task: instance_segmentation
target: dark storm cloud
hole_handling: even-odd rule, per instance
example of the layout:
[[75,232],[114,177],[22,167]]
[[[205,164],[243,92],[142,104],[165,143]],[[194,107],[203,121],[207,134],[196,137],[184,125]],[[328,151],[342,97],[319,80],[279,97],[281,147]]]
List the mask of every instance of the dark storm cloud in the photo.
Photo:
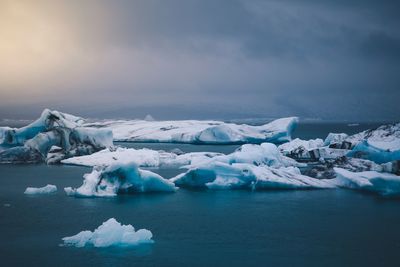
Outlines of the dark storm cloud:
[[[55,89],[55,94],[68,92],[61,101],[47,93],[37,93],[35,103],[31,103],[33,110],[49,105],[94,116],[141,116],[146,112],[160,118],[214,117],[253,116],[276,117],[293,115],[316,118],[346,120],[398,120],[400,113],[397,102],[400,97],[400,27],[399,4],[395,1],[322,1],[304,0],[300,1],[190,0],[176,0],[160,1],[150,0],[120,1],[55,1],[41,2],[48,13],[59,14],[64,23],[75,29],[76,37],[71,54],[71,66],[83,66],[81,70],[68,69],[60,76],[54,75],[51,81],[36,82],[35,86]],[[23,103],[11,98],[16,96],[11,94],[3,96],[1,112],[18,108]],[[17,85],[19,90],[27,90],[32,84]],[[84,95],[86,103],[78,97]]]

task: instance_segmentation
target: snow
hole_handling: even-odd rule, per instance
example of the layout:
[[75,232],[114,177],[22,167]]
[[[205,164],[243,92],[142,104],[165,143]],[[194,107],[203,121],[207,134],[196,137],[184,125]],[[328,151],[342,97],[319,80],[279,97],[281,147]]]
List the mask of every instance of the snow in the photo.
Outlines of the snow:
[[[39,119],[24,127],[17,129],[6,127],[0,127],[0,145],[8,148],[0,151],[0,163],[26,163],[46,161],[48,163],[56,163],[65,158],[88,154],[95,152],[113,145],[112,131],[105,129],[98,129],[83,127],[83,119],[67,114],[56,111],[45,109],[42,113]],[[50,151],[53,146],[61,148],[57,153]],[[48,155],[49,151],[52,155]]]
[[99,122],[84,124],[88,127],[101,128],[109,129],[113,131],[114,141],[147,142],[167,142],[184,143],[207,144],[223,144],[246,143],[253,143],[272,142],[281,143],[291,140],[291,134],[296,126],[298,121],[298,117],[289,117],[276,120],[264,125],[258,126],[253,126],[242,124],[227,123],[219,121],[199,121],[193,120],[171,121],[124,120]]
[[73,236],[67,237],[62,238],[65,245],[73,246],[78,247],[90,246],[99,247],[122,246],[131,246],[148,243],[153,243],[152,237],[153,236],[150,230],[144,229],[140,229],[136,231],[132,225],[123,225],[113,218],[110,218],[97,228],[93,232],[88,230],[81,232]]
[[65,192],[70,196],[83,197],[109,197],[124,193],[156,192],[173,192],[177,190],[173,183],[157,174],[150,171],[139,169],[135,163],[130,162],[128,163],[114,163],[106,167],[94,167],[91,173],[85,174],[83,184],[78,188],[74,189],[70,187],[64,188]]
[[202,162],[208,159],[222,154],[221,153],[205,152],[196,152],[180,154],[179,155],[175,153],[162,151],[158,151],[144,148],[145,149],[139,149],[118,147],[114,149],[105,149],[90,155],[69,158],[61,161],[63,164],[87,166],[107,166],[115,162],[124,163],[132,162],[138,166],[143,167],[180,167],[186,165],[197,164],[198,162]]
[[333,168],[337,175],[337,178],[333,179],[332,178],[332,182],[341,187],[346,188],[368,191],[377,193],[381,195],[388,196],[400,196],[400,176],[392,174],[373,171],[355,172],[351,172],[347,170],[340,168]]
[[259,145],[253,144],[247,144],[243,145],[236,150],[232,153],[225,155],[217,155],[213,157],[210,157],[204,160],[199,160],[194,162],[188,167],[198,166],[218,162],[230,164],[237,163],[246,163],[256,165],[265,165],[275,167],[297,166],[298,167],[304,166],[305,164],[299,163],[292,159],[285,156],[281,155],[276,145],[269,143],[263,143]]
[[329,180],[321,180],[309,177],[301,174],[298,168],[294,167],[283,167],[275,168],[264,165],[260,166],[244,163],[226,164],[228,163],[215,162],[215,163],[192,168],[185,173],[179,175],[171,179],[177,186],[186,187],[196,187],[214,189],[248,189],[255,190],[278,189],[312,189],[335,188],[335,185],[331,184]]
[[300,148],[298,147],[302,147],[306,150],[309,151],[323,146],[324,144],[323,140],[318,138],[317,139],[305,140],[304,140],[297,138],[289,142],[279,145],[279,149],[284,155],[289,154],[294,150]]
[[341,148],[336,146],[341,146],[341,144],[345,141],[348,136],[346,133],[329,133],[325,140],[323,145],[326,146],[333,146],[336,148]]
[[[318,161],[324,159],[333,159],[345,156],[348,152],[348,150],[339,148],[331,148],[333,143],[326,147],[326,140],[325,142],[321,139],[315,139],[307,140],[295,139],[291,141],[283,144],[278,147],[282,154],[291,158],[301,161]],[[336,134],[331,134],[328,141],[330,142],[336,139]],[[334,147],[338,146],[333,146]]]
[[301,160],[309,160],[316,159],[314,154],[312,151],[319,148],[323,146],[323,140],[321,139],[302,140],[302,139],[297,138],[289,142],[279,145],[279,149],[282,154],[286,156]]
[[27,187],[24,193],[25,194],[31,195],[42,194],[51,194],[56,192],[57,191],[57,187],[55,185],[47,184],[46,186],[38,188],[32,187]]
[[368,130],[362,132],[348,137],[345,141],[352,144],[353,150],[347,155],[353,157],[358,157],[374,161],[378,163],[382,163],[396,160],[400,160],[400,123],[395,124],[390,124],[381,126],[376,129]]
[[179,155],[174,153],[147,149],[143,149],[123,148],[119,147],[115,149],[106,149],[90,155],[70,158],[60,161],[64,164],[88,166],[107,166],[116,163],[124,163],[131,162],[141,167],[189,167],[197,166],[214,162],[233,163],[248,163],[258,165],[265,165],[277,167],[288,166],[304,167],[305,165],[285,156],[281,155],[275,144],[267,143],[263,143],[259,145],[251,144],[242,145],[234,152],[227,155],[221,153],[207,152],[196,152],[180,154]]

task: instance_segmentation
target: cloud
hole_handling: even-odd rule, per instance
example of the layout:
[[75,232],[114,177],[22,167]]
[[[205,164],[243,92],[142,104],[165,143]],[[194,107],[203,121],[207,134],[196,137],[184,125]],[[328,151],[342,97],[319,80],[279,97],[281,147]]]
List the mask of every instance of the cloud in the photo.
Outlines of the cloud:
[[[46,105],[92,116],[143,116],[148,112],[158,118],[213,117],[254,116],[275,117],[293,115],[331,119],[379,120],[399,118],[400,111],[397,107],[397,100],[400,96],[398,71],[400,63],[400,19],[398,15],[399,5],[394,1],[291,1],[197,0],[75,1],[64,1],[4,1],[0,7],[0,34],[6,37],[0,49],[3,60],[0,64],[0,115],[7,116],[24,106],[37,111]],[[27,116],[32,112],[21,112],[20,116]]]

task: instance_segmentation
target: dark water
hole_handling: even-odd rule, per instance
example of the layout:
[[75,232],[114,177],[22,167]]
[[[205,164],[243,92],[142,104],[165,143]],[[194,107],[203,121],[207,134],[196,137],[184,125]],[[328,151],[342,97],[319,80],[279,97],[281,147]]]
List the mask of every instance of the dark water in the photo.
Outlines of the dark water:
[[[82,175],[91,169],[74,166],[15,165],[0,165],[0,266],[294,266],[400,266],[400,200],[384,199],[372,195],[343,190],[283,191],[250,192],[246,191],[190,191],[182,189],[173,194],[148,194],[128,195],[111,198],[95,198],[79,199],[66,196],[62,189],[67,186],[78,187],[82,182]],[[151,230],[154,236],[155,244],[127,248],[59,247],[62,237],[73,235],[83,230],[93,230],[112,216],[124,224],[132,224],[136,229],[143,228]],[[300,125],[296,132],[297,136],[304,138],[325,137],[328,132],[342,132],[353,133],[363,129],[342,125]],[[170,150],[177,147],[183,151],[219,151],[228,153],[237,146],[201,146],[166,144],[133,144],[138,148],[145,146],[154,149]],[[58,186],[58,193],[54,195],[27,196],[22,193],[29,186],[41,187],[49,183]],[[169,179],[181,171],[173,169],[152,169]]]

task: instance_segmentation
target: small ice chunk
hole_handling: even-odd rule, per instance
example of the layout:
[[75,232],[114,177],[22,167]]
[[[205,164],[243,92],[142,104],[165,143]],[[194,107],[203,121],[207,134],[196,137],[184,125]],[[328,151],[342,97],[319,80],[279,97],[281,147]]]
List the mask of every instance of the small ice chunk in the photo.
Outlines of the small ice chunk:
[[38,188],[33,187],[29,187],[25,190],[24,194],[32,195],[39,194],[51,194],[56,192],[57,191],[57,187],[54,185],[47,184],[46,186]]
[[145,243],[153,243],[151,230],[143,229],[139,229],[137,232],[131,224],[123,225],[113,218],[110,218],[96,229],[93,232],[88,230],[79,233],[73,236],[67,237],[62,238],[65,245],[73,246],[78,247],[90,246],[99,247],[122,246],[130,246],[137,245]]

